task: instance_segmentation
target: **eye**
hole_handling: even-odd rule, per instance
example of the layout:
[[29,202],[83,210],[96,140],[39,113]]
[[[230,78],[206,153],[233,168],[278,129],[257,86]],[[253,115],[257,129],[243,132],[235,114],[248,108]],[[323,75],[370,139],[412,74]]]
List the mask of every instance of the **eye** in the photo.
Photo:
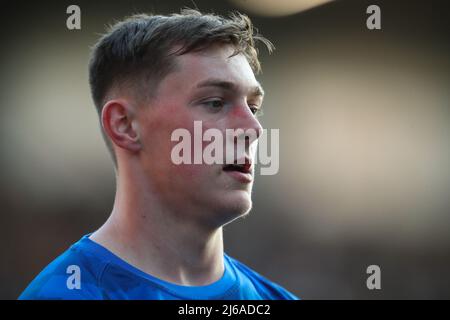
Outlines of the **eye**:
[[202,104],[208,107],[213,112],[217,112],[221,110],[224,106],[224,101],[220,99],[213,99],[211,100],[210,100],[202,102]]
[[250,109],[253,115],[257,116],[261,116],[263,113],[261,107],[257,105],[249,105],[249,109]]

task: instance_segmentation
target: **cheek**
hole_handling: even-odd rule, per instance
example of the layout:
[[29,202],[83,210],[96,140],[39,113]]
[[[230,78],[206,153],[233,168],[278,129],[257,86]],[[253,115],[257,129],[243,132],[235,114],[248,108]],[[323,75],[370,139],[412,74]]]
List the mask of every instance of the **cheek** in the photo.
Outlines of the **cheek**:
[[[168,104],[164,106],[155,106],[155,110],[148,113],[143,120],[142,126],[143,140],[143,152],[146,158],[154,159],[157,165],[160,166],[171,163],[171,149],[179,142],[171,141],[172,134],[176,129],[185,128],[191,132],[193,128],[190,128],[192,121],[188,118],[190,118],[183,108],[175,104]],[[148,106],[151,108],[154,106]]]
[[[218,165],[209,165],[204,163],[203,158],[203,150],[211,143],[208,141],[201,141],[200,148],[196,149],[194,146],[195,141],[193,124],[190,124],[190,127],[184,126],[190,133],[191,141],[190,139],[191,152],[190,156],[191,160],[191,164],[181,164],[177,165],[172,162],[169,155],[169,167],[167,169],[171,175],[171,181],[169,181],[173,188],[184,191],[187,194],[197,193],[201,192],[203,194],[211,190],[215,180],[219,174]],[[201,158],[201,164],[194,164],[194,153],[198,153]],[[175,146],[178,142],[174,142],[171,146]]]
[[166,200],[168,204],[172,205],[193,203],[194,202],[203,202],[205,197],[211,193],[211,191],[216,190],[213,177],[214,173],[210,171],[210,167],[203,165],[184,165],[186,164],[177,165],[171,164],[165,168],[164,172],[158,173],[157,177],[153,178],[151,182],[156,191],[159,193],[161,198]]
[[[212,181],[217,174],[217,167],[204,164],[174,164],[171,158],[172,149],[181,141],[171,141],[171,136],[174,130],[182,128],[187,130],[190,134],[191,158],[191,163],[193,163],[194,157],[194,120],[190,114],[184,113],[182,117],[179,111],[174,117],[170,114],[175,111],[168,107],[166,115],[155,117],[146,123],[147,127],[143,130],[144,134],[144,150],[142,160],[147,175],[156,192],[173,195],[170,197],[178,197],[173,193],[191,194],[197,192],[201,189],[204,193],[208,187],[212,185]],[[211,142],[202,142],[200,153],[203,152],[204,148]],[[203,123],[203,132],[210,127]]]
[[212,174],[210,171],[210,167],[203,165],[179,165],[174,168],[174,178],[169,182],[172,186],[172,188],[182,191],[186,194],[204,194],[210,190],[212,185],[213,185]]

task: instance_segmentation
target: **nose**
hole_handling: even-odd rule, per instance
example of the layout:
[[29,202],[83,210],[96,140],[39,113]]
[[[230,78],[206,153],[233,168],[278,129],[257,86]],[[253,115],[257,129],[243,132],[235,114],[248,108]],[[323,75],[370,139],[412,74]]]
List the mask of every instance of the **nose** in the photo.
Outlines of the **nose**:
[[[236,144],[237,140],[245,139],[247,148],[260,137],[263,129],[259,121],[251,111],[249,107],[246,102],[245,102],[236,107],[233,113],[233,128],[237,133],[234,138]],[[241,130],[236,130],[237,129],[243,129]]]

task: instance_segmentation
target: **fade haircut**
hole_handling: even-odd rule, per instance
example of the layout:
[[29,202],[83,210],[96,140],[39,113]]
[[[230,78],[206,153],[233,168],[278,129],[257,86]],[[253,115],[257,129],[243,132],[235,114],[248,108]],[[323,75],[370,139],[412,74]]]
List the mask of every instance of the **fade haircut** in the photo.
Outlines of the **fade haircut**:
[[[194,9],[182,9],[180,14],[173,14],[166,16],[141,14],[133,15],[109,27],[108,31],[98,41],[93,48],[89,64],[89,80],[92,97],[100,119],[103,106],[108,100],[108,94],[119,88],[131,93],[133,97],[142,101],[151,98],[156,91],[158,83],[176,67],[175,57],[190,52],[201,51],[215,44],[226,44],[235,47],[232,56],[242,53],[247,59],[254,73],[259,73],[261,69],[255,42],[262,42],[270,53],[274,48],[271,42],[256,32],[248,16],[236,12],[231,14],[228,18],[213,14],[204,14]],[[117,160],[110,140],[102,128],[102,134],[114,162],[117,169]]]

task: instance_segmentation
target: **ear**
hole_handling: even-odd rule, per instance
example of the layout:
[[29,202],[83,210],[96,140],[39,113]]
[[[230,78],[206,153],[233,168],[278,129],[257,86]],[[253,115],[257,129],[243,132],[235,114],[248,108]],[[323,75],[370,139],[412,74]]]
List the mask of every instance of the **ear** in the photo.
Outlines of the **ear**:
[[135,115],[136,113],[128,101],[120,99],[109,100],[103,107],[101,118],[102,125],[104,130],[114,144],[131,152],[136,152],[141,149],[141,145],[139,137],[137,122]]

